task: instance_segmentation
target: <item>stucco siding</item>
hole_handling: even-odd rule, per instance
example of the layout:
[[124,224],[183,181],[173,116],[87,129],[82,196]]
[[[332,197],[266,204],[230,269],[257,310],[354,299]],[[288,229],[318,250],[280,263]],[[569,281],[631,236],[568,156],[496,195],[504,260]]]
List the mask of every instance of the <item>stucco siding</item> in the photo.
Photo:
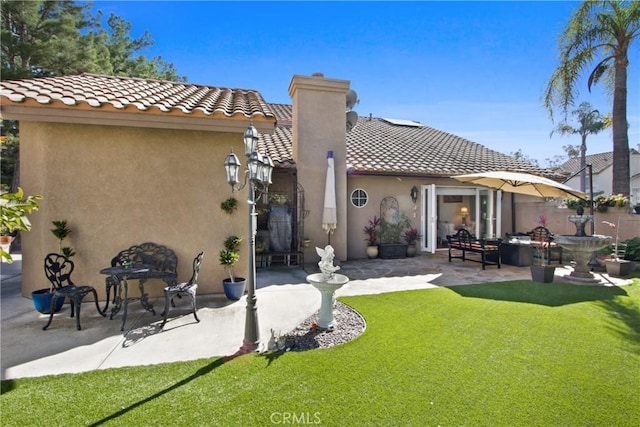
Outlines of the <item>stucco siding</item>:
[[[31,291],[47,286],[42,265],[45,254],[59,251],[56,238],[50,232],[52,220],[66,219],[73,232],[63,245],[73,247],[77,253],[74,259],[76,266],[73,277],[76,284],[93,284],[104,299],[104,276],[99,273],[117,252],[134,244],[150,241],[170,247],[178,256],[178,280],[187,280],[191,274],[192,259],[200,251],[205,251],[199,282],[199,293],[222,292],[221,280],[227,275],[218,262],[218,254],[226,237],[233,233],[244,237],[247,217],[246,203],[239,203],[237,212],[231,215],[221,212],[220,203],[232,195],[226,180],[223,161],[232,146],[237,153],[243,153],[242,134],[147,129],[124,127],[21,122],[21,181],[27,194],[42,194],[41,209],[32,216],[33,230],[23,234],[23,293],[28,297]],[[151,282],[147,288],[152,296],[162,295],[162,282]],[[247,247],[243,245],[238,271],[246,270]],[[246,194],[235,196],[244,201]],[[135,284],[129,288],[137,291]]]

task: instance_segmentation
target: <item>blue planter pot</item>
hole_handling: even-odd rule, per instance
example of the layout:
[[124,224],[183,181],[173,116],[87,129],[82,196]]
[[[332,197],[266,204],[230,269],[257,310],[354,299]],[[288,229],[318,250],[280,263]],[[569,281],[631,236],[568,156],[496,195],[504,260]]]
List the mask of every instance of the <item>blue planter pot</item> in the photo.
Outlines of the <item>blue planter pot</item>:
[[[50,310],[53,293],[51,293],[49,289],[41,289],[36,291],[33,291],[31,295],[34,306],[37,311],[43,314],[50,314]],[[54,312],[59,312],[64,304],[64,298],[59,298],[56,300],[56,304],[54,308]]]
[[233,300],[239,300],[244,294],[246,286],[246,278],[236,278],[234,283],[228,278],[223,280],[223,286],[225,295],[228,299]]

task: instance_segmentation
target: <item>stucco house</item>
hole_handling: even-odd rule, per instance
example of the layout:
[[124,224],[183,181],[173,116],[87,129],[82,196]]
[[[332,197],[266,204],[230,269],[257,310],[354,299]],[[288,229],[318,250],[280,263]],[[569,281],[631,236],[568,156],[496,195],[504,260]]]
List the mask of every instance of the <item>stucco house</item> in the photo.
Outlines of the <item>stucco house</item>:
[[[33,230],[23,235],[23,296],[45,286],[41,263],[45,255],[58,249],[50,230],[51,220],[66,219],[74,232],[67,243],[77,251],[75,282],[99,284],[105,279],[99,273],[117,252],[133,244],[151,241],[171,247],[179,256],[178,276],[189,277],[192,257],[201,250],[206,251],[199,284],[199,293],[220,293],[225,272],[217,261],[224,239],[231,234],[247,236],[246,189],[234,195],[240,200],[238,212],[230,215],[222,211],[219,204],[233,194],[226,181],[223,161],[231,149],[242,154],[242,135],[251,122],[260,131],[259,149],[270,155],[276,167],[269,193],[286,201],[292,233],[289,242],[294,262],[317,263],[314,246],[324,246],[329,240],[321,226],[328,150],[334,154],[338,229],[329,237],[338,260],[364,258],[366,245],[362,229],[371,217],[402,212],[421,233],[420,250],[431,252],[442,246],[443,236],[463,225],[479,236],[502,236],[516,222],[512,195],[461,184],[450,176],[490,170],[514,170],[542,173],[537,167],[463,138],[411,121],[360,115],[353,130],[346,130],[345,103],[350,81],[328,78],[319,73],[310,76],[294,75],[288,89],[292,105],[267,103],[258,91],[89,74],[0,82],[1,117],[20,121],[21,185],[28,194],[43,194],[40,211],[32,216]],[[269,202],[258,205],[258,237],[268,234]],[[243,247],[238,271],[246,271],[247,247]],[[301,237],[310,237],[310,247],[300,246]]]
[[[612,195],[613,169],[613,152],[606,152],[604,153],[590,154],[585,157],[586,164],[592,164],[592,169],[593,191],[594,195]],[[630,199],[631,205],[640,204],[640,152],[634,149],[630,149]],[[576,175],[580,170],[580,158],[572,158],[560,165],[557,171],[571,177],[565,184],[577,189],[580,189],[580,174]],[[589,193],[589,178],[587,175],[585,190]]]

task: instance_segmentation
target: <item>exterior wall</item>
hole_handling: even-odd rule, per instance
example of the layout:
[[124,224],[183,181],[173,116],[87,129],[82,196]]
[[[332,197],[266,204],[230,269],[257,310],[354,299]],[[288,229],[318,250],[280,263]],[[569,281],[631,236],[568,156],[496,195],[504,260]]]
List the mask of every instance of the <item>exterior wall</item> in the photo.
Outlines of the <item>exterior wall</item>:
[[[516,200],[516,210],[517,214],[516,223],[517,231],[524,232],[529,231],[538,225],[538,219],[540,215],[546,215],[548,223],[547,228],[555,234],[566,234],[573,235],[576,231],[575,225],[568,220],[568,215],[574,215],[575,211],[565,208],[559,207],[553,202],[545,202],[543,199],[517,195]],[[640,215],[630,214],[629,209],[619,208],[608,208],[607,212],[594,211],[594,234],[615,236],[615,230],[601,221],[608,221],[616,224],[620,220],[618,234],[621,241],[640,236]],[[586,233],[591,234],[591,226],[587,225],[585,229]]]
[[630,167],[631,183],[630,188],[631,196],[630,201],[632,206],[636,205],[640,205],[640,154],[630,154]]
[[[394,196],[398,201],[400,210],[407,215],[413,227],[417,228],[421,234],[425,234],[421,223],[424,212],[424,202],[420,194],[415,204],[411,201],[410,192],[414,185],[420,189],[422,185],[428,185],[433,184],[441,186],[465,186],[458,181],[449,178],[431,179],[406,177],[386,176],[349,175],[347,190],[348,221],[347,225],[349,230],[348,241],[348,259],[359,259],[366,258],[366,243],[363,229],[374,216],[380,217],[380,203],[386,196]],[[358,188],[365,190],[369,197],[366,205],[362,207],[355,207],[351,202],[351,193]]]
[[[415,205],[410,199],[410,187],[433,184],[440,186],[453,186],[460,185],[457,181],[449,179],[422,179],[388,176],[348,175],[348,259],[366,259],[366,244],[363,229],[374,216],[380,216],[380,203],[384,197],[391,196],[397,198],[401,211],[408,216],[412,225],[422,232],[423,201],[420,195]],[[575,226],[567,218],[575,213],[567,208],[557,207],[555,202],[547,202],[540,198],[502,193],[502,234],[529,231],[538,225],[539,215],[547,215],[548,227],[553,233],[574,235],[576,231]],[[640,236],[640,215],[630,214],[628,209],[610,208],[606,213],[595,212],[594,228],[595,234],[614,235],[615,231],[601,221],[617,222],[620,216],[619,239],[624,240]],[[350,200],[351,193],[358,188],[365,190],[369,198],[365,207],[355,207]],[[457,216],[452,220],[457,223],[461,219]],[[586,231],[590,235],[590,227]]]
[[[631,183],[630,181],[631,201],[632,205],[640,203],[640,154],[630,153],[630,171]],[[602,194],[606,196],[611,195],[613,191],[612,183],[613,179],[613,166],[609,166],[599,173],[593,173],[593,190],[595,194]],[[566,182],[566,184],[575,189],[580,189],[580,176],[578,175]],[[588,191],[589,178],[587,174],[586,181],[587,189]]]
[[[199,293],[222,293],[222,279],[228,275],[218,263],[218,254],[227,236],[234,233],[246,239],[248,217],[245,190],[235,196],[239,200],[238,209],[231,217],[220,209],[220,203],[232,195],[223,166],[224,159],[232,146],[236,153],[243,153],[242,134],[195,131],[161,130],[127,127],[21,122],[21,184],[27,194],[42,194],[41,209],[31,216],[33,230],[22,235],[23,264],[23,295],[29,297],[31,291],[48,286],[43,273],[43,260],[46,253],[59,251],[57,239],[50,232],[52,220],[67,220],[73,232],[63,245],[73,247],[78,254],[73,258],[76,265],[73,277],[76,284],[93,284],[104,299],[104,276],[99,273],[119,251],[135,244],[150,241],[170,247],[178,256],[178,280],[186,280],[191,276],[192,260],[199,251],[205,251],[199,282]],[[150,281],[145,288],[153,296],[162,296],[162,281]],[[247,270],[247,246],[243,245],[237,275]],[[137,286],[131,286],[133,293],[137,293]]]
[[[592,178],[593,180],[593,190],[594,194],[612,195],[612,166],[608,166],[599,173],[594,173]],[[580,189],[580,175],[577,175],[566,182],[565,184],[575,189]],[[589,177],[587,171],[585,183],[587,193],[589,188]]]
[[314,247],[323,247],[328,241],[326,233],[321,227],[327,169],[327,151],[333,150],[334,156],[337,214],[337,227],[330,239],[335,251],[336,260],[344,260],[347,256],[347,209],[346,144],[345,140],[346,130],[346,118],[345,114],[346,94],[349,88],[349,81],[324,78],[321,74],[310,77],[295,75],[292,79],[289,89],[289,93],[293,100],[293,157],[297,166],[298,181],[305,191],[305,207],[309,212],[305,222],[305,234],[312,239],[312,246],[305,251],[305,263],[316,263],[319,259]]

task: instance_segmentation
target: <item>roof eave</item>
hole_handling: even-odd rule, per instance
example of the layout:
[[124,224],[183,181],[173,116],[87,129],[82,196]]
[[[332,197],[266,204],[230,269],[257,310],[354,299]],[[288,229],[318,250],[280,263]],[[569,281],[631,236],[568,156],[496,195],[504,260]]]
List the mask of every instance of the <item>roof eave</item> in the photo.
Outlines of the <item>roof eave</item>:
[[250,117],[245,114],[236,114],[232,116],[213,117],[209,116],[190,116],[186,114],[180,114],[90,110],[52,107],[47,105],[47,108],[4,103],[0,108],[3,119],[39,122],[48,122],[133,127],[206,131],[221,132],[244,132],[250,121],[260,133],[273,133],[277,123],[275,117],[267,117],[257,114]]

